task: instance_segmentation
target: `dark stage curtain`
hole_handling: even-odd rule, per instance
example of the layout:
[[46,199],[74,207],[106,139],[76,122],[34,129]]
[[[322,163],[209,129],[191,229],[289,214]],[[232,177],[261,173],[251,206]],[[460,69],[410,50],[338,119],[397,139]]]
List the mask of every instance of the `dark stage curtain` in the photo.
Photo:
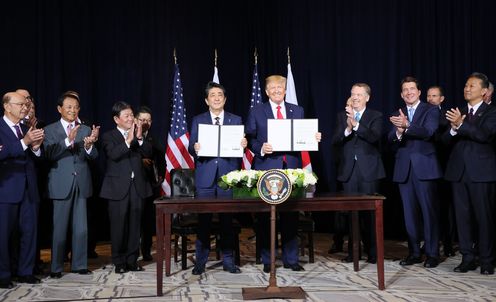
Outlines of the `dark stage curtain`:
[[[261,79],[271,74],[287,74],[287,50],[290,46],[292,68],[295,80],[299,104],[305,108],[307,117],[317,117],[323,137],[319,152],[311,153],[314,170],[319,177],[318,189],[322,191],[336,191],[334,154],[330,142],[337,112],[342,110],[353,82],[367,82],[372,88],[370,107],[385,113],[385,130],[389,130],[388,115],[402,104],[399,83],[404,76],[413,75],[422,82],[423,101],[428,86],[436,84],[444,87],[448,106],[463,105],[463,88],[467,75],[474,71],[484,72],[496,82],[496,20],[493,16],[496,9],[496,0],[424,0],[415,1],[391,0],[367,1],[352,0],[278,1],[257,0],[244,1],[94,0],[1,1],[0,93],[26,87],[36,99],[38,116],[46,122],[57,120],[56,100],[62,91],[77,90],[82,98],[82,117],[101,125],[104,132],[114,126],[110,111],[114,101],[125,100],[134,106],[147,105],[153,109],[153,132],[165,140],[169,125],[175,47],[180,67],[188,120],[206,109],[203,87],[213,76],[214,49],[218,49],[220,81],[228,90],[227,110],[246,118],[250,100],[254,47],[258,50],[259,75]],[[389,211],[400,213],[401,206],[394,186],[386,179],[384,187]],[[384,155],[390,172],[392,156],[385,147]]]

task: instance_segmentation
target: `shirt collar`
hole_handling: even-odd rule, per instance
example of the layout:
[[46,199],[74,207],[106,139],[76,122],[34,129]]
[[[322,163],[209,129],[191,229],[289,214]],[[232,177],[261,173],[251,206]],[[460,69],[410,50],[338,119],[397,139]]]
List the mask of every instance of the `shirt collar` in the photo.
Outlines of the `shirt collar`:
[[117,130],[123,135],[126,135],[124,134],[129,132],[129,130],[124,130],[118,127],[117,126]]
[[64,129],[67,129],[68,125],[71,124],[72,124],[72,128],[74,128],[75,124],[75,122],[70,123],[61,118],[60,120]]
[[9,119],[4,115],[3,118],[5,122],[6,122],[8,126],[12,128],[13,126],[18,125],[19,125],[19,123],[15,124]]
[[222,126],[224,119],[224,110],[218,115],[213,114],[210,110],[209,112],[211,117],[212,122],[215,123],[215,118],[218,117],[219,117],[219,122]]
[[411,106],[408,106],[407,104],[407,109],[414,108],[412,109],[416,110],[421,101],[419,100],[418,100],[415,105]]
[[483,102],[483,100],[480,101],[480,102],[473,106],[472,107],[469,103],[468,106],[468,110],[469,112],[471,108],[473,108],[473,112],[476,112],[482,104]]

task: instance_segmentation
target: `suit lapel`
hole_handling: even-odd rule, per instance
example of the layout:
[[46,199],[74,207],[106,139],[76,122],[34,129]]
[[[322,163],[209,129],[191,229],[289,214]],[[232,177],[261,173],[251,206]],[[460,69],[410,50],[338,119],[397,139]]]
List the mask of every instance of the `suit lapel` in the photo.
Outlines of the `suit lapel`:
[[286,119],[292,119],[294,115],[294,113],[291,106],[287,103],[285,102],[286,115]]
[[274,117],[270,103],[270,101],[266,103],[265,104],[264,110],[267,118],[269,119],[273,119],[276,117]]

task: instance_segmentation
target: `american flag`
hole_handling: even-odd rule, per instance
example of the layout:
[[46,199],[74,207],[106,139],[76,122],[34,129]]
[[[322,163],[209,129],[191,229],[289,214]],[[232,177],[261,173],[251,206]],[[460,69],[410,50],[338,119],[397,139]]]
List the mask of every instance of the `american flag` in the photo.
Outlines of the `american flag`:
[[[250,104],[250,109],[257,105],[262,103],[262,97],[259,79],[258,74],[258,70],[257,63],[255,63],[254,67],[252,85],[252,92]],[[242,164],[242,169],[250,170],[252,165],[252,162],[254,157],[254,153],[248,148],[246,148],[244,154]]]
[[[285,101],[292,104],[298,105],[298,103],[296,93],[295,85],[290,63],[288,61],[287,71],[288,69],[287,78],[286,93],[286,97]],[[312,172],[312,167],[309,152],[307,151],[301,151],[302,164],[303,168],[304,169],[309,170],[307,171]]]
[[171,192],[170,173],[171,170],[177,168],[194,168],[194,161],[192,157],[188,152],[189,140],[189,133],[187,129],[186,116],[186,110],[184,106],[182,88],[178,64],[175,64],[175,70],[173,84],[173,101],[170,127],[167,139],[167,145],[165,158],[166,162],[166,168],[165,179],[162,185],[163,192],[166,196],[170,196]]

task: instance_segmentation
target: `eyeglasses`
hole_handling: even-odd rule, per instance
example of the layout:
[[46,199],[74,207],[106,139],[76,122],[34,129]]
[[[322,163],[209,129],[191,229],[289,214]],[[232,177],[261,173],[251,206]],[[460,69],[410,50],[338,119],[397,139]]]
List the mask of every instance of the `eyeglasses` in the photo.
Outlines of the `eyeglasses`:
[[30,106],[30,104],[28,102],[22,103],[9,102],[9,104],[14,104],[20,106],[21,108],[23,107],[25,108],[29,108]]

